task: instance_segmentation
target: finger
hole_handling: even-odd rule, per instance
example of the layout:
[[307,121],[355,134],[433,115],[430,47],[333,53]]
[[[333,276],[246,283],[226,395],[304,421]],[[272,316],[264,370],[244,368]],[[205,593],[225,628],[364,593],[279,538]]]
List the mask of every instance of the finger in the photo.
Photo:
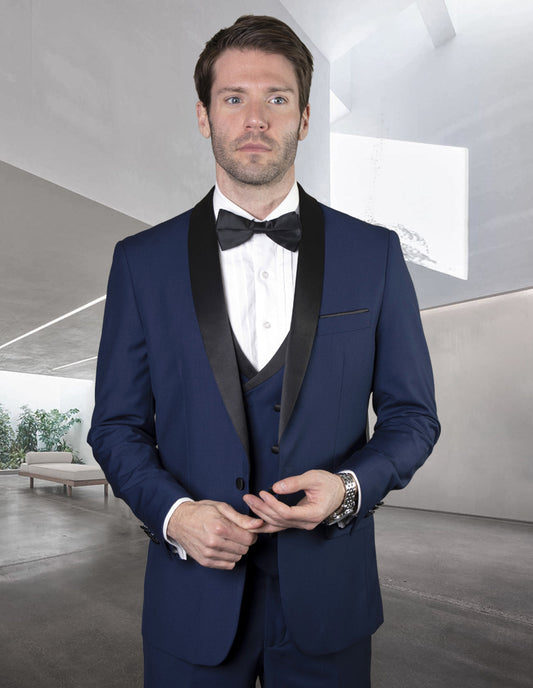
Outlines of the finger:
[[246,500],[250,507],[268,523],[276,526],[285,528],[294,527],[308,529],[315,527],[325,517],[315,503],[305,503],[305,498],[295,506],[290,507],[285,504],[266,492],[260,492],[261,499],[253,495],[247,495],[248,499]]
[[[226,560],[236,560],[244,555],[248,552],[249,546],[228,538],[220,538],[209,538],[203,547],[204,550],[207,555],[213,558],[222,558]],[[251,538],[255,542],[257,536],[252,533]]]
[[[229,563],[237,563],[247,553],[249,548],[227,540],[218,540],[213,542],[192,544],[189,550],[186,549],[191,556],[204,566],[218,565],[222,562]],[[253,534],[256,539],[257,535]]]
[[[246,554],[249,548],[248,545],[238,543],[230,539],[225,538],[215,531],[219,530],[218,524],[215,529],[210,529],[182,539],[180,543],[184,548],[186,552],[198,560],[198,558],[213,560],[221,559],[229,561],[236,561]],[[258,535],[245,531],[241,531],[255,541]]]
[[278,518],[286,519],[291,517],[292,508],[283,502],[278,499],[271,493],[267,491],[262,491],[258,494],[260,498],[267,508],[280,517]]
[[211,568],[222,570],[233,570],[235,567],[235,562],[232,562],[232,563],[220,561],[221,562],[215,562],[208,564],[205,565],[206,567]]
[[205,567],[210,568],[226,570],[231,570],[235,568],[236,562],[234,561],[228,561],[221,559],[213,559],[197,557],[196,560],[199,564]]
[[279,520],[286,524],[292,524],[303,520],[307,520],[307,516],[310,512],[308,507],[301,506],[306,499],[305,497],[295,506],[289,506],[267,492],[260,492],[260,496],[263,503],[263,511],[271,517]]
[[261,499],[255,498],[254,501],[252,508],[260,515],[267,527],[262,527],[258,532],[278,532],[278,531],[293,527],[302,527],[298,521],[293,518],[291,513],[292,509],[283,505],[284,509],[287,513],[288,517],[271,508]]
[[308,489],[311,487],[312,481],[309,475],[309,471],[300,475],[287,477],[282,480],[277,482],[272,485],[273,492],[279,494],[291,494],[299,491]]
[[[266,520],[271,523],[281,521],[283,517],[278,508],[278,504],[280,504],[276,498],[264,492],[260,492],[260,497],[255,495],[245,495],[243,498],[246,503],[261,519]],[[281,506],[287,508],[285,504]]]
[[265,519],[265,506],[263,502],[259,499],[255,497],[244,496],[243,499],[249,508],[258,516],[260,520],[264,523]]
[[[237,553],[242,553],[243,547],[246,552],[248,547],[255,543],[257,536],[242,528],[238,526],[226,517],[220,517],[217,521],[209,525],[203,540],[204,545],[214,550],[220,550],[231,551]],[[253,519],[259,528],[264,522],[259,519]]]
[[331,511],[324,515],[322,513],[323,510],[318,502],[310,501],[306,496],[295,505],[287,508],[291,513],[284,516],[288,520],[292,520],[296,522],[309,524],[313,523],[317,523],[323,520]]
[[243,497],[244,501],[250,506],[250,505],[280,514],[282,516],[285,514],[289,513],[290,507],[289,507],[278,499],[270,492],[262,490],[259,495],[249,494]]
[[234,524],[240,528],[247,530],[256,528],[261,526],[260,519],[254,518],[239,512],[228,504],[224,503],[220,503],[218,508],[223,515]]
[[276,526],[266,523],[258,529],[254,529],[252,532],[259,534],[265,533],[270,534],[280,532],[287,529],[285,526]]

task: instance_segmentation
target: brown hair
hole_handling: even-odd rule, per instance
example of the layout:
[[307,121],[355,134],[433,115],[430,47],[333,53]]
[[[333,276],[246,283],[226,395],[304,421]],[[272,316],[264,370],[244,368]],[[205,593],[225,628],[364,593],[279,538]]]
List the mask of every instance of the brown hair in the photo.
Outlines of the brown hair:
[[228,49],[251,49],[273,54],[280,54],[291,62],[295,70],[298,86],[300,113],[304,110],[308,103],[313,67],[313,59],[309,50],[287,24],[273,17],[252,15],[243,15],[231,26],[220,30],[207,42],[199,58],[195,68],[194,79],[198,96],[208,112],[210,106],[214,64],[221,53]]

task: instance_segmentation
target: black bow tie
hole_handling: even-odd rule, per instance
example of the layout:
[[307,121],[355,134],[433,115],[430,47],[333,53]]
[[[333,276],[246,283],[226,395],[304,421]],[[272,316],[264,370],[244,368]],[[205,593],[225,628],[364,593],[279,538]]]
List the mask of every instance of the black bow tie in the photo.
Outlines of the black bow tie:
[[217,236],[222,251],[241,245],[250,239],[254,233],[264,233],[272,240],[283,247],[293,252],[297,250],[301,238],[302,230],[298,214],[294,212],[288,213],[272,220],[261,222],[250,220],[225,210],[219,210],[216,226]]

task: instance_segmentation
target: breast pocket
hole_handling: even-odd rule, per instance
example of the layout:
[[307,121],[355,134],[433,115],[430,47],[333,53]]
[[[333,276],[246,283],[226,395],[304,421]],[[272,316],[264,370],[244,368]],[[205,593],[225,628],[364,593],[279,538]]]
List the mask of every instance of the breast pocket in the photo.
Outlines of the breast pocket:
[[326,313],[320,315],[318,324],[317,335],[332,334],[352,331],[369,327],[371,322],[370,312],[368,308],[359,308],[354,310],[338,312]]

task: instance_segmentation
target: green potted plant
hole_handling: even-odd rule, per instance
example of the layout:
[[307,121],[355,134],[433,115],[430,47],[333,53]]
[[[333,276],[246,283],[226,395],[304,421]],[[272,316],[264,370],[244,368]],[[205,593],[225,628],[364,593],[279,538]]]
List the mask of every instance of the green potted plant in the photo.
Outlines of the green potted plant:
[[10,416],[3,406],[0,403],[0,470],[17,468],[19,464],[18,464],[13,456],[13,447],[15,439],[15,434],[10,421]]

